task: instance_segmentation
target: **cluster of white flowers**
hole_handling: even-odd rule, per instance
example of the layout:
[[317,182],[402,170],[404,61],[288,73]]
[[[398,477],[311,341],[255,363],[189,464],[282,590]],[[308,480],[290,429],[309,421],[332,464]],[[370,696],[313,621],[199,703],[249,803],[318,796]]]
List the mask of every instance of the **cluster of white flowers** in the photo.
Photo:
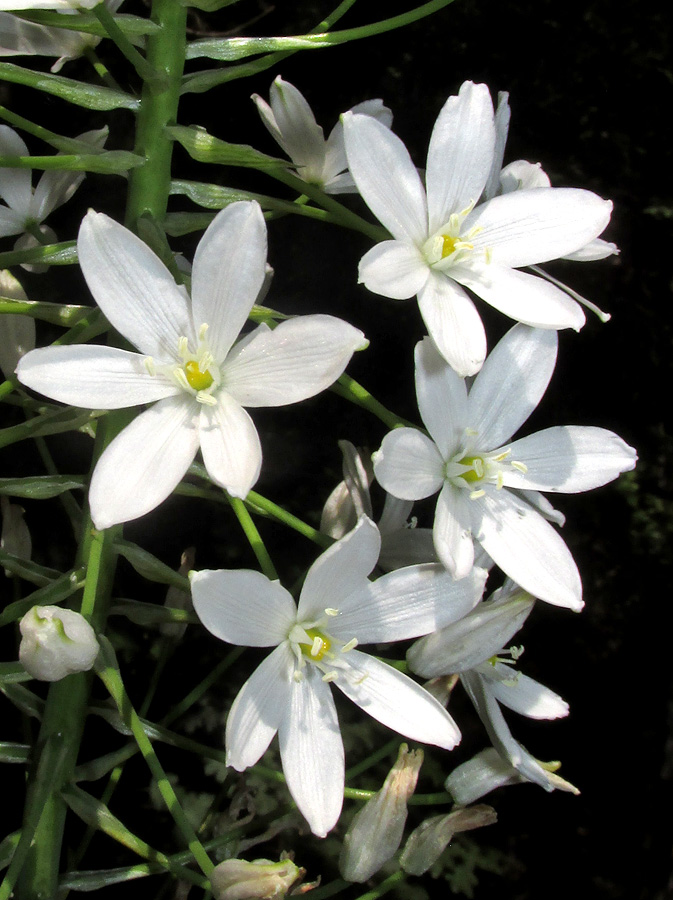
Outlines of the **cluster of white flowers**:
[[[190,575],[194,607],[204,626],[218,638],[235,645],[274,648],[240,690],[226,722],[228,764],[241,771],[257,763],[277,733],[288,789],[316,836],[325,836],[339,819],[344,794],[344,750],[330,683],[382,724],[411,739],[450,750],[460,741],[460,730],[444,707],[452,683],[460,678],[495,747],[450,777],[447,787],[464,803],[509,780],[532,781],[548,789],[576,790],[513,739],[499,706],[536,718],[564,717],[569,707],[559,696],[514,668],[520,651],[506,646],[540,600],[576,611],[583,606],[580,574],[556,527],[564,521],[543,494],[584,491],[603,485],[635,466],[636,451],[602,427],[560,426],[511,440],[542,399],[556,365],[559,329],[583,327],[584,313],[571,289],[524,268],[562,257],[595,260],[617,251],[599,236],[610,221],[611,203],[585,190],[551,187],[540,167],[521,160],[501,168],[510,112],[504,95],[495,111],[486,85],[465,83],[440,111],[429,145],[425,183],[391,125],[391,114],[378,99],[349,110],[327,140],[299,90],[278,77],[271,88],[270,104],[254,96],[262,121],[290,158],[295,175],[332,193],[356,190],[392,236],[362,257],[359,278],[369,290],[397,300],[416,296],[429,334],[415,348],[417,399],[424,428],[398,427],[384,437],[371,465],[345,442],[345,479],[326,503],[322,530],[338,539],[309,569],[297,602],[281,584],[253,570],[198,571]],[[264,283],[267,226],[256,202],[235,202],[216,215],[195,251],[190,295],[142,240],[101,213],[89,212],[80,229],[77,252],[86,282],[108,321],[138,352],[101,345],[52,346],[24,354],[16,370],[23,385],[71,406],[109,410],[151,403],[105,450],[92,477],[89,498],[94,524],[101,529],[145,515],[171,494],[200,449],[210,478],[235,498],[245,498],[259,477],[263,452],[247,408],[291,404],[324,391],[343,373],[353,353],[368,346],[361,331],[327,314],[291,318],[274,328],[261,325],[238,339]],[[485,331],[471,294],[518,321],[487,356]],[[407,653],[407,670],[431,681],[426,688],[359,646],[418,639]],[[432,530],[407,527],[413,501],[439,494]],[[373,476],[389,496],[379,528],[373,522],[369,487]],[[482,599],[489,569],[495,564],[507,579],[488,600]],[[14,195],[0,182],[0,191],[11,209]],[[377,565],[387,573],[369,580]]]

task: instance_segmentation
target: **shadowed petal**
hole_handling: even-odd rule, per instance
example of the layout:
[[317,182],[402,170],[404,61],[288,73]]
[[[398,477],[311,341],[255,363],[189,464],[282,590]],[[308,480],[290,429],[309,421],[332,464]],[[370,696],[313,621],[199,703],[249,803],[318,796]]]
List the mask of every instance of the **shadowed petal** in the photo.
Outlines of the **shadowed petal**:
[[415,374],[416,390],[420,414],[425,425],[443,457],[448,458],[455,452],[464,436],[465,427],[473,424],[468,419],[467,389],[464,379],[457,375],[445,361],[430,338],[425,338],[415,346]]
[[409,299],[418,293],[427,281],[430,273],[428,266],[417,247],[409,242],[397,240],[395,241],[384,241],[376,245],[363,256],[359,265],[358,281],[365,284],[368,290],[380,295],[395,299]]
[[257,480],[261,468],[262,454],[258,433],[248,413],[224,391],[220,391],[217,397],[217,406],[203,406],[201,410],[199,433],[204,462],[209,474],[217,484],[226,489],[232,496],[244,499]]
[[469,574],[474,564],[473,524],[474,502],[469,495],[469,491],[455,486],[448,481],[443,487],[438,499],[433,528],[433,540],[437,556],[455,579],[463,579]]
[[375,476],[386,491],[401,499],[415,500],[430,496],[440,489],[444,481],[444,461],[435,444],[422,431],[412,428],[398,428],[386,435],[379,450],[373,454]]
[[457,373],[463,377],[475,374],[482,367],[486,354],[486,338],[482,322],[473,302],[461,287],[441,273],[432,272],[425,285],[419,292],[418,297],[420,311],[429,333],[441,354]]

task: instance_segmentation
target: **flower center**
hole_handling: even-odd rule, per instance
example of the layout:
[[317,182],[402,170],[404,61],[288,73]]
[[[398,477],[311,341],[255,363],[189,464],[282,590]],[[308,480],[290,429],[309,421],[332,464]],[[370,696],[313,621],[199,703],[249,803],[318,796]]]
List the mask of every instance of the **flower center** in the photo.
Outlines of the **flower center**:
[[[481,230],[480,226],[474,226],[461,235],[464,220],[474,207],[474,203],[470,203],[465,209],[460,212],[452,214],[449,219],[436,234],[428,239],[422,249],[422,253],[429,265],[442,271],[446,271],[453,266],[464,261],[472,254],[474,247],[472,240]],[[488,261],[488,251],[486,255]]]
[[329,634],[326,628],[329,618],[338,615],[338,610],[325,608],[324,614],[316,621],[295,624],[287,635],[297,663],[294,673],[294,680],[301,681],[304,677],[304,670],[307,664],[315,665],[323,674],[321,679],[327,682],[335,680],[346,665],[340,657],[356,646],[358,641],[354,638],[345,643]]
[[485,495],[482,485],[487,484],[494,484],[499,491],[504,485],[505,473],[513,469],[523,474],[528,470],[524,463],[510,459],[511,449],[506,449],[480,453],[473,450],[478,434],[470,429],[466,429],[463,449],[445,464],[444,471],[445,478],[457,487],[471,488],[470,499],[476,499]]
[[306,634],[312,639],[312,643],[310,647],[302,643],[301,648],[302,652],[305,656],[313,661],[320,661],[329,651],[332,645],[332,640],[326,635],[316,628],[306,629]]
[[175,382],[185,391],[191,394],[201,404],[214,406],[218,403],[215,393],[221,382],[220,372],[206,340],[208,324],[202,324],[199,330],[196,351],[192,353],[187,336],[181,336],[178,341],[177,354],[182,363],[157,365],[151,357],[145,357],[144,364],[150,375],[154,375],[158,372],[168,377]]
[[483,479],[486,472],[486,467],[483,457],[479,456],[464,456],[457,464],[469,467],[467,471],[463,472],[461,476],[469,485]]
[[213,377],[209,370],[201,371],[199,364],[196,360],[190,360],[185,364],[184,369],[185,375],[188,383],[194,390],[199,391],[206,390],[211,387],[214,381]]

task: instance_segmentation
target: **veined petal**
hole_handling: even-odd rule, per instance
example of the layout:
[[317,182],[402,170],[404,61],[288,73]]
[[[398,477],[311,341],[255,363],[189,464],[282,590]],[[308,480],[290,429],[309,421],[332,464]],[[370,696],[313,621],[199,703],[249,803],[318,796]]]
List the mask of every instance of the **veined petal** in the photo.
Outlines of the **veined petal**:
[[290,697],[295,685],[292,680],[293,664],[293,654],[287,643],[283,643],[274,650],[257,668],[243,686],[235,699],[227,719],[225,740],[227,749],[227,763],[238,771],[242,771],[258,762],[276,733],[290,703]]
[[482,369],[478,374],[469,392],[467,422],[478,434],[479,449],[490,450],[500,447],[520,428],[537,406],[545,392],[554,370],[557,354],[558,338],[555,330],[537,329],[518,323],[505,334],[488,356]]
[[409,500],[421,499],[431,495],[440,489],[444,481],[444,461],[434,442],[419,430],[412,428],[398,428],[386,435],[379,450],[373,456],[375,476],[384,489],[397,498]]
[[208,324],[207,340],[216,361],[222,363],[244,325],[264,282],[267,251],[266,227],[260,207],[255,201],[240,201],[231,204],[219,212],[208,227],[196,249],[192,274],[192,313],[194,328],[198,332],[202,324]]
[[400,240],[384,241],[376,245],[363,256],[359,265],[358,281],[365,284],[367,289],[377,294],[395,299],[409,299],[420,291],[430,277],[430,270],[420,251],[414,244]]
[[481,319],[472,301],[461,287],[442,273],[431,271],[430,276],[418,295],[419,308],[429,333],[443,357],[461,377],[472,375],[480,370],[486,355],[486,337]]
[[296,619],[296,605],[289,592],[278,583],[271,581],[259,571],[242,570],[203,570],[192,574],[190,580],[194,608],[203,625],[218,638],[234,645],[261,647],[276,646],[285,640]]
[[637,458],[635,450],[611,431],[596,427],[572,426],[555,426],[516,441],[510,445],[511,458],[523,462],[527,468],[525,473],[513,470],[503,471],[504,484],[511,487],[556,492],[575,493],[593,489],[614,480],[622,472],[632,470],[635,466]]
[[600,238],[596,238],[575,252],[565,255],[564,259],[583,262],[603,259],[613,255],[618,255],[620,251],[616,244],[604,240]]
[[498,701],[512,710],[530,718],[539,719],[554,719],[568,715],[570,706],[560,696],[535,680],[502,663],[496,663],[494,667],[488,666],[492,673],[485,675],[490,690]]
[[[339,176],[347,167],[348,163],[346,155],[342,121],[339,120],[331,132],[326,142],[323,174],[326,184],[331,187],[330,194],[346,189],[357,193],[357,189],[349,172],[344,176]],[[376,119],[388,128],[392,125],[392,111],[386,107],[380,99],[373,99],[358,104],[349,111],[355,114],[368,115]],[[353,188],[344,188],[344,183],[350,183]]]
[[213,406],[203,405],[200,414],[199,437],[206,469],[215,482],[226,490],[234,497],[244,499],[259,477],[262,460],[262,452],[258,434],[251,418],[239,403],[222,390],[217,395],[217,404]]
[[[0,171],[0,196],[11,209],[25,221],[29,215],[30,205],[32,197],[32,187],[31,182],[32,174],[30,169],[12,168],[3,167]],[[4,156],[28,156],[29,152],[25,143],[15,130],[5,125],[0,125],[0,154]]]
[[[0,237],[5,237],[20,234],[23,232],[26,220],[25,216],[9,207],[0,206]],[[15,171],[25,171],[23,170],[12,170]]]
[[425,563],[400,569],[382,576],[349,596],[347,601],[339,606],[339,616],[330,622],[330,632],[346,641],[355,636],[360,644],[393,642],[420,636],[440,628],[465,616],[481,600],[488,572],[482,569],[473,569],[469,576],[460,581],[455,581],[447,570],[439,563]]
[[359,115],[348,112],[342,116],[346,150],[350,171],[363,198],[374,214],[396,239],[420,246],[428,236],[427,225],[427,209],[425,193],[416,169],[403,142],[382,123],[367,115]]
[[109,322],[142,352],[165,361],[178,359],[178,344],[180,336],[186,336],[193,344],[195,340],[189,313],[189,300],[185,288],[177,285],[166,267],[144,242],[127,229],[107,216],[90,210],[82,221],[77,242],[79,262],[90,290]]
[[466,385],[464,379],[457,375],[441,355],[432,340],[428,336],[415,346],[415,377],[416,391],[420,415],[427,429],[443,457],[448,458],[455,452],[464,436],[465,427],[469,424],[467,411],[468,407]]
[[325,143],[323,129],[317,124],[310,106],[299,90],[279,76],[273,82],[270,92],[271,105],[276,123],[282,137],[281,144],[297,167],[306,167],[316,172],[322,172],[325,153]]
[[40,178],[31,201],[31,214],[36,221],[41,222],[55,209],[67,201],[76,191],[84,179],[84,172],[72,172],[61,170],[47,170]]
[[367,341],[362,332],[339,318],[319,314],[298,317],[281,323],[273,330],[260,326],[255,335],[240,351],[235,346],[222,368],[223,389],[243,406],[250,407],[289,405],[315,395],[329,387],[342,374],[354,352],[367,346]]
[[494,116],[495,138],[495,144],[491,169],[484,189],[483,196],[485,200],[489,200],[497,193],[500,186],[500,177],[511,116],[511,112],[508,101],[509,92],[498,92],[498,105]]
[[433,541],[438,558],[456,580],[464,579],[471,571],[474,564],[473,519],[473,501],[469,495],[469,491],[457,487],[446,481],[438,499],[433,528]]
[[466,231],[477,225],[481,229],[472,240],[475,251],[488,249],[494,263],[515,268],[557,259],[578,250],[602,233],[611,219],[612,203],[589,191],[571,188],[539,188],[514,191],[498,196],[476,208],[465,220],[464,227]]
[[552,526],[537,512],[507,489],[497,490],[486,484],[484,496],[474,503],[479,505],[480,525],[474,529],[475,536],[494,561],[510,578],[535,597],[555,605],[578,611],[583,607],[581,583],[577,567],[565,543]]
[[491,169],[495,148],[495,131],[493,106],[488,86],[465,81],[461,87],[458,95],[449,97],[436,120],[428,150],[426,181],[428,200],[429,234],[433,234],[447,223],[451,214],[461,212],[471,203],[476,204],[482,193]]
[[24,385],[56,400],[74,406],[93,409],[120,409],[163,399],[181,393],[180,388],[162,373],[151,375],[144,364],[145,357],[140,354],[106,346],[81,344],[70,346],[50,346],[31,351],[18,363],[17,376]]
[[347,696],[369,715],[386,726],[411,739],[438,746],[451,751],[459,742],[461,735],[454,721],[434,697],[422,687],[392,667],[366,654],[352,649],[345,658],[348,662],[348,669],[337,677],[334,683]]
[[540,163],[531,163],[525,160],[515,160],[499,172],[500,189],[503,194],[516,190],[528,190],[540,187],[551,187],[551,183],[549,178],[542,168]]
[[368,583],[367,578],[376,565],[380,548],[380,536],[377,528],[371,520],[363,515],[353,530],[321,554],[309,569],[302,589],[298,607],[298,620],[302,621],[322,616],[326,608],[341,609],[343,604],[348,602],[350,595],[363,589]]
[[197,408],[191,397],[182,395],[161,400],[133,420],[108,446],[97,463],[91,481],[89,500],[94,525],[99,529],[137,518],[152,510],[168,497],[186,472],[198,449]]
[[279,727],[279,740],[283,769],[289,790],[299,809],[308,822],[312,832],[319,837],[324,837],[336,824],[342,808],[344,783],[344,751],[333,698],[328,684],[321,680],[321,673],[315,666],[306,666],[302,681],[292,683],[290,701]]
[[480,267],[456,266],[451,271],[451,277],[472,291],[483,300],[509,317],[534,327],[552,329],[571,328],[579,332],[585,322],[585,316],[581,306],[565,292],[542,278],[491,263]]

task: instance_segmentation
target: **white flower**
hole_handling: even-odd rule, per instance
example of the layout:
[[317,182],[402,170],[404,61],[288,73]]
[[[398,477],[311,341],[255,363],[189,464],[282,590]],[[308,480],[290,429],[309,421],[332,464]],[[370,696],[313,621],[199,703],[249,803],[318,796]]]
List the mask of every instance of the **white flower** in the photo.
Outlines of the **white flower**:
[[[76,58],[83,54],[87,47],[95,47],[100,41],[101,37],[58,27],[46,26],[27,21],[7,12],[0,12],[0,57],[31,55],[58,57],[50,71],[57,73],[66,61]],[[116,12],[123,0],[105,0],[105,4],[110,12]],[[76,14],[76,9],[64,8],[62,12]]]
[[500,704],[532,719],[554,719],[568,715],[568,704],[559,696],[535,680],[515,670],[514,665],[524,649],[512,647],[507,650],[503,647],[522,626],[533,608],[534,600],[509,582],[488,601],[480,604],[463,618],[415,642],[406,655],[410,669],[423,677],[431,678],[453,674],[458,674],[486,729],[493,745],[503,759],[526,779],[551,791],[557,786],[549,776],[549,772],[512,736],[500,708]]
[[544,188],[508,193],[476,206],[491,174],[496,150],[496,126],[488,87],[465,82],[458,96],[449,98],[438,117],[429,146],[425,189],[402,141],[371,118],[348,113],[343,116],[346,150],[350,171],[365,202],[394,238],[376,245],[360,260],[359,279],[373,292],[396,299],[407,299],[417,294],[422,317],[440,352],[461,376],[477,373],[486,355],[486,339],[481,319],[464,287],[509,316],[528,324],[549,329],[581,328],[585,320],[581,307],[562,290],[541,278],[517,271],[522,267],[559,258],[580,249],[606,228],[613,204],[585,190]]
[[568,548],[547,519],[555,517],[549,506],[540,503],[538,491],[576,493],[603,485],[635,466],[636,452],[613,433],[601,428],[573,426],[552,427],[511,443],[511,435],[525,422],[544,394],[556,363],[557,332],[515,325],[494,348],[471,387],[446,364],[428,337],[416,346],[416,388],[420,414],[430,436],[414,428],[399,428],[388,434],[373,459],[376,478],[387,491],[402,499],[417,500],[440,491],[432,533],[438,557],[457,579],[467,575],[473,564],[475,539],[498,566],[529,593],[548,602],[578,610],[582,607],[580,576]]
[[[32,173],[30,169],[16,168],[0,168],[0,196],[6,205],[0,204],[0,237],[21,234],[15,245],[17,250],[37,246],[39,242],[33,231],[37,230],[52,241],[57,238],[53,230],[43,223],[52,212],[71,198],[83,180],[86,173],[52,169],[43,173],[34,190],[32,186]],[[23,139],[12,128],[0,124],[0,155],[17,156],[29,156],[29,151]],[[103,148],[109,129],[105,128],[80,134],[77,139],[91,144],[92,149]],[[37,266],[25,266],[36,271],[42,270]]]
[[[17,314],[3,314],[0,320],[0,369],[6,378],[12,375],[20,358],[35,347],[36,334],[35,321],[31,316]],[[0,270],[0,296],[15,300],[27,300],[27,296],[18,280],[13,276],[9,270]]]
[[193,608],[207,629],[219,638],[235,645],[275,648],[241,689],[228,716],[226,731],[228,764],[241,771],[257,763],[278,731],[282,764],[290,792],[314,833],[323,837],[336,823],[342,806],[344,782],[344,754],[330,682],[374,718],[409,738],[451,749],[460,739],[459,731],[442,706],[415,682],[379,660],[354,648],[359,644],[394,642],[427,633],[465,615],[480,599],[486,572],[475,570],[465,591],[437,564],[411,567],[390,573],[371,583],[367,578],[377,562],[380,546],[379,530],[364,516],[354,530],[320,556],[308,571],[297,607],[288,591],[255,571],[205,571],[192,574]]
[[194,258],[191,301],[184,287],[176,284],[165,266],[140,239],[105,215],[89,212],[82,223],[78,241],[78,257],[89,288],[112,326],[138,348],[138,354],[113,347],[83,345],[41,348],[23,357],[16,372],[22,383],[61,402],[87,408],[116,409],[157,401],[117,436],[99,459],[92,479],[89,497],[93,521],[98,529],[141,516],[160,504],[181,480],[200,446],[210,477],[234,497],[244,498],[259,476],[262,458],[258,433],[244,407],[279,406],[297,402],[324,390],[341,375],[353,352],[368,344],[361,332],[339,319],[319,314],[287,320],[273,330],[263,324],[235,344],[265,278],[266,228],[259,204],[239,201],[219,212],[200,241]]
[[[328,194],[357,192],[356,186],[347,170],[348,165],[344,146],[343,127],[340,120],[325,141],[322,127],[317,124],[311,108],[299,90],[278,76],[272,84],[270,91],[270,106],[257,94],[251,95],[265,126],[295,165],[297,176],[308,183],[319,185]],[[351,112],[374,118],[388,129],[392,123],[392,113],[379,99],[362,102],[352,108]]]
[[24,616],[19,625],[22,638],[19,649],[19,659],[28,673],[38,680],[57,681],[70,674],[91,669],[98,654],[99,648],[94,630],[85,618],[78,612],[56,606],[34,606]]

